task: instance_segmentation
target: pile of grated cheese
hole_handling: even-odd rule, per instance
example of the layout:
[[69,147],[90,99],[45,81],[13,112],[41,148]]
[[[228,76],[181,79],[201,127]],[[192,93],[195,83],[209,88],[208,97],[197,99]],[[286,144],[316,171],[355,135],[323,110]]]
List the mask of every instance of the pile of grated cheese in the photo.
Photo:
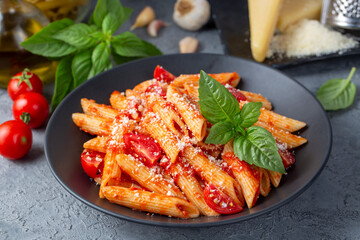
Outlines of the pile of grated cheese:
[[305,19],[293,25],[288,27],[284,33],[275,35],[271,42],[267,57],[272,57],[275,53],[289,57],[301,57],[309,55],[313,55],[320,56],[320,55],[338,52],[340,53],[343,51],[357,46],[358,42],[353,39],[347,37],[336,31],[329,29],[316,20],[311,20]]

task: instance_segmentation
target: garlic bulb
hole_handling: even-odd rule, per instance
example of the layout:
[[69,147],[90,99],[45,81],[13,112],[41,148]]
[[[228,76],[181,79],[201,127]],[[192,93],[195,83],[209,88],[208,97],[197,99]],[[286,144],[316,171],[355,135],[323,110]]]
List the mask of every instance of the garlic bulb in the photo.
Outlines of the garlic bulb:
[[197,49],[199,44],[199,41],[195,38],[188,36],[179,41],[179,47],[180,53],[192,53],[196,52]]
[[191,31],[196,31],[200,29],[203,25],[207,23],[210,17],[210,5],[207,0],[177,0],[177,1],[174,7],[173,20],[182,28]]
[[149,6],[146,6],[140,13],[137,17],[135,23],[131,26],[130,30],[132,30],[139,27],[144,27],[146,26],[155,19],[155,13],[153,9]]

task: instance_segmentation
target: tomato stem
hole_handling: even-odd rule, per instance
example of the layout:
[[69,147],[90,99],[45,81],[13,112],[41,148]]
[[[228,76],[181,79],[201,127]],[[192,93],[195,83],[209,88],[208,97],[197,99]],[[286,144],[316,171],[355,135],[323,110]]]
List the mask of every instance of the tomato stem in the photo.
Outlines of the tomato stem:
[[26,112],[22,112],[24,113],[20,116],[20,118],[25,124],[29,124],[30,118],[30,114]]
[[33,89],[31,84],[30,79],[33,75],[33,73],[27,68],[26,68],[22,71],[22,75],[20,76],[13,77],[13,79],[19,79],[17,86],[19,87],[22,82],[24,82],[28,85],[31,90]]

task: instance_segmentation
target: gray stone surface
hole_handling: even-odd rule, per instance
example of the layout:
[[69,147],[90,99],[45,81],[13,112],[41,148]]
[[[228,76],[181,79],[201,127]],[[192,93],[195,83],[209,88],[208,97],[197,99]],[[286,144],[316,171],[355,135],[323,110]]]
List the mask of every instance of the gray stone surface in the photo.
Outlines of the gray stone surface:
[[[175,239],[299,239],[360,239],[360,148],[359,127],[360,111],[359,94],[357,94],[354,104],[349,109],[328,113],[332,124],[334,140],[330,159],[323,172],[308,190],[292,202],[268,214],[240,223],[217,227],[196,229],[184,229],[156,227],[137,224],[118,219],[93,209],[77,200],[61,187],[52,174],[47,164],[43,151],[45,127],[33,131],[34,143],[30,152],[24,159],[16,161],[7,160],[0,156],[0,239]],[[144,29],[135,30],[135,33],[153,42],[166,54],[178,52],[178,40],[187,35],[197,36],[201,43],[200,52],[223,53],[217,30],[204,30],[197,33],[191,33],[181,30],[171,21],[172,5],[173,1],[136,1],[126,0],[123,5],[135,8],[131,21],[145,4],[153,6],[160,18],[170,22],[171,26],[163,30],[157,39],[149,39]],[[331,78],[346,77],[352,65],[360,68],[360,57],[354,56],[312,63],[285,69],[285,72],[299,81],[314,94],[322,83]],[[0,89],[0,123],[12,118],[11,107],[12,103],[5,90]],[[359,89],[360,85],[360,71],[352,78]],[[53,86],[47,86],[44,91],[49,100]],[[129,28],[130,22],[124,27]]]

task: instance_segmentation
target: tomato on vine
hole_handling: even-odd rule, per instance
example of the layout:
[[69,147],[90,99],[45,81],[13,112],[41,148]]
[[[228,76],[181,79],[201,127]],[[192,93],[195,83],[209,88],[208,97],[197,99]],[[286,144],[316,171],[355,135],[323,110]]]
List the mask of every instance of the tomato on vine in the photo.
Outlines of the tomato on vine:
[[7,90],[9,95],[12,100],[14,100],[20,95],[27,92],[36,92],[42,95],[43,87],[42,83],[40,79],[36,74],[31,72],[30,70],[25,68],[22,72],[17,73],[16,75],[12,77],[8,84]]

